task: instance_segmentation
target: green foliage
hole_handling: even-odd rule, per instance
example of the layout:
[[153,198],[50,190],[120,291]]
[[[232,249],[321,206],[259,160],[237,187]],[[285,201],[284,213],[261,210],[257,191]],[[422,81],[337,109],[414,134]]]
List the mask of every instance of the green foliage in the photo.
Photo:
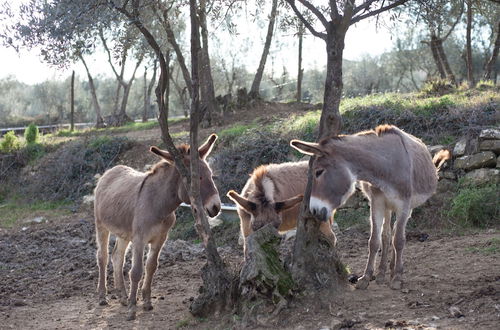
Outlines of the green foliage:
[[28,145],[31,144],[37,143],[39,139],[39,131],[38,126],[32,123],[26,129],[24,133],[24,137]]
[[67,202],[59,201],[37,201],[29,203],[20,200],[19,196],[11,196],[11,200],[10,200],[4,204],[0,205],[0,227],[5,228],[9,228],[19,223],[20,221],[32,218],[46,214],[54,215],[57,214],[61,215],[70,213],[65,207],[69,204]]
[[500,210],[498,202],[499,190],[499,186],[495,184],[483,186],[475,186],[464,184],[462,184],[458,192],[452,200],[450,209],[445,214],[463,227],[484,227],[490,224],[498,222],[500,214]]
[[218,133],[219,138],[225,142],[226,143],[231,143],[238,138],[243,135],[248,131],[255,128],[256,124],[251,123],[253,124],[237,124],[233,126],[223,130]]
[[19,149],[20,145],[19,140],[15,134],[14,131],[8,131],[4,136],[0,142],[0,151],[4,153],[10,153]]
[[477,82],[476,87],[478,90],[482,90],[495,89],[495,84],[493,80],[479,80],[481,81]]
[[336,222],[341,230],[344,230],[351,227],[355,227],[364,230],[369,228],[369,211],[368,207],[360,207],[358,208],[346,208],[338,209],[335,214],[334,218],[334,222]]
[[420,91],[423,96],[438,95],[444,95],[450,93],[452,93],[455,89],[455,87],[451,81],[447,79],[443,79],[439,78],[437,79],[431,80],[426,82],[423,86]]
[[22,150],[22,153],[26,156],[29,162],[33,162],[42,157],[46,154],[46,150],[44,146],[44,145],[37,143],[29,143],[31,144],[27,144]]

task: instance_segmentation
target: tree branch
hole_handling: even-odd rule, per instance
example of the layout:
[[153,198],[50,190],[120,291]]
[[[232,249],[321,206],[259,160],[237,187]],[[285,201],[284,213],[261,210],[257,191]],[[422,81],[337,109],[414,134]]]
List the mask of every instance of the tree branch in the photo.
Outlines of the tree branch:
[[462,15],[463,15],[464,7],[464,1],[462,1],[461,9],[459,15],[458,15],[456,20],[451,27],[447,34],[440,40],[445,41],[449,36],[456,26],[460,20]]
[[361,15],[355,16],[351,19],[350,24],[351,25],[352,25],[366,18],[374,16],[391,9],[401,5],[409,1],[410,0],[397,0],[391,4],[380,8],[371,12]]
[[295,4],[295,0],[284,0],[290,5],[297,16],[311,33],[313,35],[324,40],[326,40],[327,35],[325,33],[321,33],[315,30],[310,23],[306,20],[302,14],[298,9]]
[[322,13],[312,4],[309,1],[305,0],[299,0],[299,2],[313,13],[319,20],[325,28],[326,29],[328,29],[329,24],[328,22]]

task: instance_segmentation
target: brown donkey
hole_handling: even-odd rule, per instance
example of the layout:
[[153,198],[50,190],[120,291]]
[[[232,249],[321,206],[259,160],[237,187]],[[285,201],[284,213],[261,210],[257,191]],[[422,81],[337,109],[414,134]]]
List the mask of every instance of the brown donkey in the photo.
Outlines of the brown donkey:
[[[108,244],[110,232],[116,235],[116,241],[112,254],[115,288],[123,305],[127,305],[127,295],[124,283],[123,270],[124,258],[130,242],[132,243],[132,267],[130,271],[130,296],[128,300],[129,312],[128,319],[135,319],[138,284],[143,274],[143,254],[145,246],[149,243],[149,251],[146,263],[146,270],[142,288],[143,306],[146,311],[152,309],[151,298],[151,283],[158,264],[158,257],[170,229],[175,223],[175,210],[182,202],[189,203],[189,198],[181,176],[173,164],[173,157],[168,152],[152,146],[149,150],[162,158],[150,171],[143,173],[122,165],[116,166],[106,171],[99,181],[95,190],[95,202],[94,206],[97,248],[97,260],[99,271],[98,293],[100,305],[106,305],[106,272],[108,260]],[[217,137],[214,133],[199,149],[200,161],[200,191],[204,206],[211,218],[219,213],[221,204],[217,189],[212,179],[212,173],[205,159],[210,152]],[[184,157],[184,162],[189,170],[190,160],[189,145],[181,145],[178,149]]]
[[[326,215],[341,206],[354,191],[356,181],[360,182],[363,192],[370,201],[371,219],[371,231],[368,258],[364,274],[359,280],[356,287],[362,289],[367,287],[373,275],[376,255],[382,239],[382,252],[378,273],[376,277],[377,283],[384,283],[391,238],[391,213],[395,212],[396,218],[392,240],[391,277],[390,286],[394,289],[401,289],[403,268],[403,251],[405,244],[405,227],[413,209],[426,201],[435,191],[438,179],[436,168],[426,147],[420,140],[394,126],[382,125],[371,131],[361,132],[356,134],[323,139],[320,143],[311,143],[295,140],[290,141],[292,146],[303,153],[316,156],[313,166],[313,183],[310,201],[310,212],[322,221],[326,220]],[[449,153],[439,153],[437,161],[444,162],[445,158],[449,158]]]
[[[246,183],[240,195],[233,190],[229,191],[227,195],[230,198],[237,204],[241,230],[244,241],[244,251],[246,257],[246,237],[270,222],[280,231],[287,231],[296,227],[299,211],[299,204],[303,198],[303,194],[306,188],[307,181],[308,161],[292,162],[278,164],[272,164],[259,166],[255,169]],[[335,245],[336,239],[331,227],[333,219],[333,215],[329,221],[321,224],[321,230],[332,245]]]

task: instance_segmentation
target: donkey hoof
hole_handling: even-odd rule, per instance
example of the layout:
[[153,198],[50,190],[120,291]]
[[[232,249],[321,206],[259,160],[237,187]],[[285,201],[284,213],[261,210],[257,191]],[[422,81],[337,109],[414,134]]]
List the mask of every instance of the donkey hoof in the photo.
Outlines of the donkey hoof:
[[368,287],[370,281],[366,276],[362,276],[355,285],[355,288],[358,289],[364,290],[365,289]]
[[402,284],[401,280],[392,280],[390,283],[390,288],[394,290],[400,290],[402,288]]
[[127,317],[127,321],[131,321],[136,319],[136,311],[134,310],[129,310]]
[[152,303],[150,302],[145,302],[143,305],[143,310],[148,311],[152,310],[153,308]]
[[375,280],[378,285],[382,285],[386,283],[386,279],[385,274],[378,274],[377,276],[376,274],[376,278]]
[[106,299],[107,298],[100,298],[99,300],[99,304],[100,306],[104,306],[108,305],[108,303]]

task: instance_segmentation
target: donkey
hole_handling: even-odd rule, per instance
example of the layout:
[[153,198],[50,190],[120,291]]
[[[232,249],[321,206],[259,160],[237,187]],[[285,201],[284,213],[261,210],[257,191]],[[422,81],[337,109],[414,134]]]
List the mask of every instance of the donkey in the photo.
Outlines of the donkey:
[[[175,211],[182,202],[189,204],[190,200],[181,176],[173,164],[173,156],[168,152],[153,146],[149,150],[163,159],[144,174],[126,166],[118,165],[106,171],[99,181],[95,190],[95,203],[94,207],[97,248],[97,260],[99,271],[98,292],[100,305],[106,305],[106,272],[108,261],[108,244],[110,232],[117,236],[112,255],[115,287],[122,305],[127,305],[127,294],[124,283],[123,271],[124,257],[131,241],[133,255],[130,273],[130,295],[128,301],[128,320],[135,319],[138,284],[143,274],[143,254],[145,246],[149,243],[149,252],[147,257],[145,277],[142,286],[143,308],[149,310],[153,309],[151,302],[151,288],[152,278],[157,268],[159,254],[175,221]],[[206,212],[212,217],[216,216],[222,207],[218,191],[212,179],[212,172],[205,160],[218,137],[213,133],[203,145],[199,147],[200,165],[200,192]],[[189,169],[190,161],[190,146],[182,145],[177,148],[183,156],[184,163]]]
[[[317,143],[310,143],[292,139],[291,146],[305,154],[316,156],[313,165],[313,183],[310,201],[310,212],[321,221],[325,221],[328,214],[342,205],[354,191],[356,181],[360,182],[362,190],[370,201],[371,223],[371,233],[369,244],[368,258],[364,274],[355,286],[360,289],[366,289],[373,275],[375,259],[382,239],[382,254],[376,279],[379,284],[384,283],[391,237],[391,214],[395,211],[396,219],[392,241],[392,249],[390,267],[391,275],[390,288],[400,289],[402,284],[403,264],[403,251],[405,244],[405,227],[413,209],[426,201],[435,191],[438,179],[437,170],[426,147],[421,140],[391,125],[381,125],[372,130],[350,135],[326,138]],[[442,163],[450,156],[449,152],[436,155],[435,163]]]
[[[262,165],[256,168],[250,176],[243,189],[241,195],[231,189],[226,195],[237,204],[241,231],[244,241],[244,253],[246,257],[246,237],[266,224],[271,223],[281,232],[287,231],[296,227],[299,210],[299,203],[302,201],[307,182],[308,161],[291,162],[279,164],[274,164]],[[333,220],[333,215],[329,221],[321,224],[321,231],[332,245],[336,245],[336,238],[331,227]]]

